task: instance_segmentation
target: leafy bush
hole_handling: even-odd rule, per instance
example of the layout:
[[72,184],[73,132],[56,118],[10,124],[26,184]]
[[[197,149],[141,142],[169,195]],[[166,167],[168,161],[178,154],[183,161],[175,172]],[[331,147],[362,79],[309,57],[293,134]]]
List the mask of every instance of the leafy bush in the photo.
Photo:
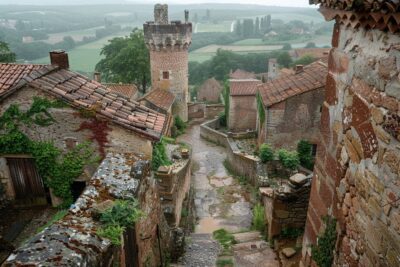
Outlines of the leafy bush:
[[253,210],[252,227],[253,229],[258,231],[263,234],[265,233],[266,222],[265,219],[265,211],[263,206],[259,203],[258,203],[254,206]]
[[293,239],[298,237],[302,235],[304,231],[303,230],[303,229],[296,228],[292,228],[288,227],[290,228],[283,228],[281,231],[280,236],[283,238],[288,238]]
[[104,226],[97,230],[97,235],[107,238],[111,240],[112,244],[119,245],[121,244],[121,236],[127,227],[133,226],[135,222],[145,215],[139,208],[138,202],[133,199],[128,200],[117,200],[113,206],[101,214],[100,220]]
[[301,140],[298,144],[297,147],[297,151],[299,156],[300,164],[304,167],[311,170],[313,169],[314,161],[313,163],[312,150],[312,146],[309,142],[305,140]]
[[288,151],[284,149],[280,149],[279,151],[278,149],[278,156],[280,161],[285,168],[287,168],[291,170],[295,170],[299,166],[300,162],[298,154],[296,151]]
[[259,156],[262,162],[265,163],[274,159],[274,152],[270,145],[268,144],[262,144],[259,149]]
[[234,266],[232,259],[217,259],[217,262],[216,263],[217,267],[221,267]]
[[180,135],[184,133],[187,127],[187,124],[179,117],[181,116],[175,116],[174,119],[174,124],[171,131],[172,131],[172,135],[174,138],[179,136]]
[[323,267],[328,267],[332,266],[333,261],[334,257],[334,252],[337,235],[336,230],[336,219],[330,216],[327,216],[323,218],[326,228],[322,235],[318,236],[318,241],[317,245],[312,245],[311,249],[312,251],[312,259],[316,262],[318,266]]
[[169,159],[167,155],[165,144],[165,142],[162,138],[159,142],[154,145],[152,156],[152,168],[155,172],[160,166],[166,166],[171,165],[171,161]]
[[229,253],[233,244],[236,244],[236,241],[233,235],[224,229],[220,229],[213,232],[213,238],[218,241],[223,248],[224,250],[224,252]]

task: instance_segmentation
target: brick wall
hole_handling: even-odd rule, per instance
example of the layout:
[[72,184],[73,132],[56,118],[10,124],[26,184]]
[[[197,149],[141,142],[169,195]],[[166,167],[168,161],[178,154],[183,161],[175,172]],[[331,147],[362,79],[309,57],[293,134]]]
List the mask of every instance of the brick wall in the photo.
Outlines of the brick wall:
[[398,35],[377,30],[353,29],[335,26],[332,41],[334,47],[330,54],[326,93],[321,120],[321,144],[318,149],[303,245],[303,264],[308,266],[310,253],[309,244],[317,242],[317,235],[323,230],[322,215],[330,214],[338,219],[337,229],[338,239],[335,255],[335,266],[400,266],[400,212],[398,199],[400,190],[400,122],[399,109],[400,95],[399,66],[400,52],[398,46],[400,39]]
[[[188,103],[188,51],[184,49],[177,51],[166,49],[165,50],[159,51],[150,50],[150,62],[151,66],[152,88],[159,88],[169,90],[177,97],[172,108],[173,115],[179,115],[186,122],[188,118],[187,101]],[[163,79],[163,71],[169,71],[169,79]]]
[[228,123],[228,127],[230,131],[245,131],[249,129],[254,130],[256,129],[257,111],[256,97],[254,96],[230,96],[229,116]]
[[308,140],[312,143],[318,144],[321,112],[320,109],[322,105],[324,97],[324,88],[315,90],[292,97],[283,102],[271,106],[266,109],[266,119],[264,124],[266,128],[261,130],[259,142],[271,144],[273,147],[280,148],[296,149],[298,141],[302,139]]

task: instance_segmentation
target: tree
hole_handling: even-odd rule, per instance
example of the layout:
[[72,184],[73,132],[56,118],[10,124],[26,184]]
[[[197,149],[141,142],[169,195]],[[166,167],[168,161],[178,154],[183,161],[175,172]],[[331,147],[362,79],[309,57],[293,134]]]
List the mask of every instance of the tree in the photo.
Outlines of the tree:
[[282,48],[282,50],[291,50],[292,48],[291,44],[287,43],[285,43]]
[[315,61],[315,58],[311,55],[304,55],[304,56],[300,58],[294,62],[293,61],[293,65],[306,65],[310,64]]
[[236,35],[241,37],[243,33],[242,29],[242,25],[240,20],[237,20],[236,23],[235,31]]
[[306,44],[305,48],[316,48],[317,47],[315,43],[314,42],[310,42]]
[[265,21],[266,25],[266,30],[269,31],[270,30],[272,25],[271,24],[271,15],[267,15],[266,18],[266,23]]
[[8,63],[13,62],[15,62],[16,57],[14,53],[10,50],[8,44],[0,41],[0,62]]
[[104,57],[96,66],[96,70],[101,72],[107,82],[135,83],[142,91],[144,93],[150,81],[150,69],[149,52],[145,44],[144,39],[143,31],[135,28],[129,36],[113,38],[109,43],[102,48],[101,53]]
[[244,21],[243,19],[243,24],[242,28],[243,32],[243,37],[248,37],[253,36],[254,32],[254,21],[251,19],[245,19]]
[[258,17],[257,17],[255,21],[255,26],[254,31],[256,36],[257,34],[257,37],[260,33],[260,21]]
[[282,54],[281,52],[277,58],[277,61],[279,65],[286,67],[288,67],[292,62],[292,60],[288,52],[282,52]]

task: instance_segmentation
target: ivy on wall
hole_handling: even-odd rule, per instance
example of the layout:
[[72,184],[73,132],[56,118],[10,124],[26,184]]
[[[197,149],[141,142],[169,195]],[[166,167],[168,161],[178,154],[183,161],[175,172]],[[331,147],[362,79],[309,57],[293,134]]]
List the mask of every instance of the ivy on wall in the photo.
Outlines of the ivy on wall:
[[0,154],[27,154],[32,155],[39,173],[47,186],[51,188],[56,196],[63,199],[62,207],[68,207],[72,202],[71,186],[73,182],[83,171],[84,166],[98,160],[92,156],[93,152],[89,143],[79,144],[72,150],[65,153],[56,147],[52,141],[38,141],[32,140],[18,128],[23,125],[28,126],[33,124],[44,127],[48,126],[54,123],[54,119],[48,111],[49,108],[59,108],[65,105],[57,101],[53,101],[43,98],[35,97],[31,106],[27,111],[21,111],[18,105],[12,105],[4,112],[0,118]]
[[312,248],[312,259],[316,262],[319,267],[328,267],[332,266],[334,258],[334,252],[336,241],[337,236],[336,229],[336,219],[330,216],[324,216],[323,220],[325,224],[325,231],[320,235],[318,237],[317,245],[312,245],[311,250]]
[[261,130],[265,122],[265,111],[263,103],[259,92],[257,92],[257,105],[259,120],[259,126]]
[[88,138],[92,141],[96,141],[98,143],[100,156],[103,158],[105,157],[105,146],[108,142],[108,136],[107,138],[108,133],[111,129],[108,126],[108,122],[106,121],[101,121],[94,117],[87,121],[83,121],[77,131],[81,131],[86,129],[91,131],[93,135]]
[[152,156],[152,162],[151,164],[152,170],[157,171],[160,166],[168,166],[172,164],[168,157],[166,149],[166,140],[165,142],[163,137],[161,140],[154,145]]

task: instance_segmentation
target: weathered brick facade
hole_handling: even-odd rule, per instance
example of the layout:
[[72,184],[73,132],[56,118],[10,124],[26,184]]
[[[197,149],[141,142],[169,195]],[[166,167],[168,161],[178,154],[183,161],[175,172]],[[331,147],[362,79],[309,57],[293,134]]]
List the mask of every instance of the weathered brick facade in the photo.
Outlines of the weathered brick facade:
[[[390,20],[392,16],[397,18],[399,13],[390,13],[399,8],[391,2],[386,6],[389,1],[372,1],[378,5],[384,5],[386,12],[381,14],[381,8],[376,9],[374,13],[368,13],[368,7],[375,9],[376,5],[353,7],[350,0],[345,12],[342,1],[330,1],[322,4],[321,10],[327,19],[336,19],[332,40],[333,49],[330,54],[325,101],[323,107],[321,122],[321,145],[318,149],[303,245],[303,265],[307,266],[311,264],[309,244],[317,244],[317,235],[323,232],[324,226],[321,217],[328,214],[338,219],[337,230],[338,239],[336,245],[334,266],[400,266],[400,214],[399,203],[400,181],[400,98],[399,63],[400,55],[398,30]],[[371,30],[368,24],[380,29]]]
[[150,51],[151,76],[152,84],[152,89],[159,89],[168,90],[174,94],[176,98],[172,109],[172,113],[179,116],[186,122],[188,118],[188,113],[187,106],[189,94],[188,93],[188,48],[191,44],[192,24],[187,21],[183,23],[180,21],[174,21],[168,22],[168,6],[155,5],[155,22],[149,22],[144,25],[144,31],[146,44]]

